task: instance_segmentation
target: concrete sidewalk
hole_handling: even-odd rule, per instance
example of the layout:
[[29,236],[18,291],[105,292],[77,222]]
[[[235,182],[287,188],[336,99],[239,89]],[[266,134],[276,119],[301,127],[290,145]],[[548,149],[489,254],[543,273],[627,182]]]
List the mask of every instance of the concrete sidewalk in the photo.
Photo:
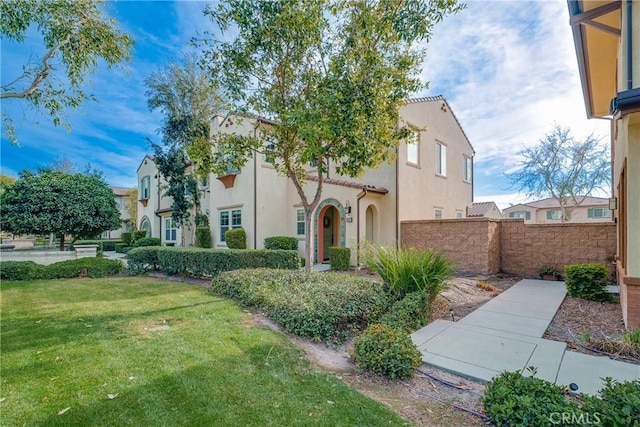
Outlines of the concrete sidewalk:
[[640,366],[599,357],[567,351],[565,343],[542,339],[543,335],[565,297],[565,283],[536,280],[523,280],[457,322],[437,320],[412,334],[412,339],[422,353],[424,363],[476,380],[486,381],[503,371],[519,371],[528,376],[527,367],[532,366],[536,368],[535,376],[562,385],[577,384],[581,393],[596,394],[603,385],[601,378],[609,376],[620,381],[640,379]]

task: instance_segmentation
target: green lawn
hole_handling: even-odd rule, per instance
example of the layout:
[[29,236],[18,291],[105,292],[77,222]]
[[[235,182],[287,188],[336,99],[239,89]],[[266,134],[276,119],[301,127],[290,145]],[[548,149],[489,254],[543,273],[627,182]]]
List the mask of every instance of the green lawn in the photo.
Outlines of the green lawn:
[[352,390],[330,375],[313,371],[306,359],[285,337],[266,328],[252,325],[251,316],[231,301],[212,296],[199,287],[146,278],[119,277],[108,279],[78,279],[51,281],[7,282],[1,283],[1,358],[0,425],[156,426],[200,426],[296,425],[342,426],[405,425],[404,421],[384,407]]

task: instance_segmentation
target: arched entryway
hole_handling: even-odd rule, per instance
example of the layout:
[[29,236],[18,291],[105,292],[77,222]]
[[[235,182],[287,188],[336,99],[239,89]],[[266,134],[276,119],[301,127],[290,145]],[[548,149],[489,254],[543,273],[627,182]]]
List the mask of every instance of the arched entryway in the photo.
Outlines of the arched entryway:
[[150,222],[148,218],[145,215],[141,221],[140,229],[146,231],[146,237],[152,237],[151,226]]
[[345,224],[344,223],[344,209],[340,203],[334,199],[327,199],[320,204],[316,210],[315,225],[315,263],[321,263],[329,260],[329,247],[336,246],[344,247]]
[[378,239],[378,214],[377,210],[374,205],[369,205],[366,210],[365,217],[365,237],[366,241],[372,243],[376,243]]

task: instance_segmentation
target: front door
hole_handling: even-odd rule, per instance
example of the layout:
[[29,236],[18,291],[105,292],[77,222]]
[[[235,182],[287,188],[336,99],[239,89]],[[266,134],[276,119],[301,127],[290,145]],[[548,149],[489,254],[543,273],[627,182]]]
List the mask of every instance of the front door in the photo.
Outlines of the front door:
[[337,228],[336,225],[337,213],[336,209],[331,205],[325,212],[322,220],[323,228],[323,262],[329,261],[329,248],[336,245],[335,242],[335,232]]

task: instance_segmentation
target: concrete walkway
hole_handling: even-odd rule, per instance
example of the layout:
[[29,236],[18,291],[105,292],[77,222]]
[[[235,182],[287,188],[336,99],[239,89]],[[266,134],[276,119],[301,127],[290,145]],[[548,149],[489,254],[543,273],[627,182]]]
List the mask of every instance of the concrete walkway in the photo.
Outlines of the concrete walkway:
[[640,366],[589,355],[567,351],[566,343],[541,339],[565,297],[565,283],[536,280],[523,280],[457,322],[437,320],[412,334],[412,339],[422,353],[424,363],[476,380],[486,381],[503,371],[520,371],[529,376],[526,368],[532,366],[536,368],[535,376],[561,385],[578,384],[579,392],[594,394],[604,386],[601,378],[608,376],[620,381],[640,379]]

